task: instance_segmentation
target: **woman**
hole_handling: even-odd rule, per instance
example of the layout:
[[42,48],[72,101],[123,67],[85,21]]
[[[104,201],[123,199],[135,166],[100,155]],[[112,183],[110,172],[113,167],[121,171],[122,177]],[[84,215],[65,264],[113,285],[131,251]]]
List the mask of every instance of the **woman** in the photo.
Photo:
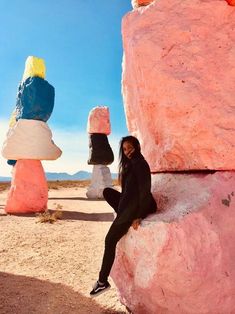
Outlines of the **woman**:
[[105,239],[105,247],[103,259],[98,281],[94,285],[93,289],[90,293],[91,296],[95,296],[107,290],[110,286],[108,279],[115,257],[115,251],[117,242],[127,233],[130,226],[137,230],[140,224],[141,220],[150,214],[156,212],[157,206],[155,201],[151,193],[151,177],[149,165],[141,154],[140,145],[138,139],[132,136],[126,136],[128,137],[123,137],[120,143],[119,158],[119,180],[121,183],[122,192],[121,193],[111,188],[105,188],[103,192],[105,200],[113,207],[117,214],[117,215],[110,228]]

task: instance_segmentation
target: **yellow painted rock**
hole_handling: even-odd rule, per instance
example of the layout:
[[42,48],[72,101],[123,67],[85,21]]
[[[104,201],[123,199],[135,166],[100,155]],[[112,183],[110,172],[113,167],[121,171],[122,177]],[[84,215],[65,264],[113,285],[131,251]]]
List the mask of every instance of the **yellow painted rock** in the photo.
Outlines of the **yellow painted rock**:
[[14,110],[11,115],[9,122],[9,128],[15,127],[14,126],[16,123],[16,111]]
[[46,69],[45,64],[43,59],[32,56],[29,56],[26,60],[25,64],[25,68],[23,76],[22,81],[24,81],[29,77],[39,77],[44,79],[46,74]]

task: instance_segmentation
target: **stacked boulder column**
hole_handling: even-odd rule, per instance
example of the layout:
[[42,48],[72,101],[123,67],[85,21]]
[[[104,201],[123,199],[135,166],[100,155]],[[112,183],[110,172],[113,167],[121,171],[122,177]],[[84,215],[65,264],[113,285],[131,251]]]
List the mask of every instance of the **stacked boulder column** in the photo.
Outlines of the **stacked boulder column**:
[[158,0],[145,7],[140,7],[127,14],[124,18],[122,27],[124,50],[122,86],[128,130],[140,139],[142,151],[150,165],[152,173],[152,191],[157,201],[160,212],[145,219],[137,231],[130,228],[129,232],[118,244],[116,258],[111,274],[119,290],[121,300],[134,314],[235,314],[235,157],[235,102],[235,7],[224,1],[196,0],[197,1]]
[[88,121],[87,130],[89,134],[89,155],[88,164],[93,165],[93,169],[92,174],[91,183],[86,193],[87,197],[92,199],[103,198],[103,189],[107,187],[112,187],[112,180],[110,170],[107,165],[110,165],[114,160],[114,156],[111,148],[109,144],[107,135],[111,134],[109,111],[108,107],[104,106],[99,106],[92,109],[89,114]]
[[7,137],[3,145],[2,152],[3,157],[15,165],[13,169],[13,177],[5,208],[6,213],[19,213],[40,212],[47,209],[48,191],[47,184],[44,171],[40,160],[54,160],[60,157],[61,151],[52,140],[52,133],[46,122],[49,118],[52,112],[54,105],[54,95],[55,97],[54,87],[45,80],[45,65],[43,59],[30,56],[26,61],[23,77],[18,89],[16,104],[16,108],[13,112]]

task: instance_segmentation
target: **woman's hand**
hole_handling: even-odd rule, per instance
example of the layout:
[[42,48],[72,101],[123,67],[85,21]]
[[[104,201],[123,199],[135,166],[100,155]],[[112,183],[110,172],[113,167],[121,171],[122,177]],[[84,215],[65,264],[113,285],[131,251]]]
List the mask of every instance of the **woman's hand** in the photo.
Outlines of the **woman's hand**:
[[134,147],[133,149],[129,150],[131,151],[128,151],[127,155],[128,159],[131,159],[133,155],[133,154],[135,151]]
[[139,218],[140,219],[136,219],[132,222],[132,226],[134,230],[137,230],[141,222],[141,219]]

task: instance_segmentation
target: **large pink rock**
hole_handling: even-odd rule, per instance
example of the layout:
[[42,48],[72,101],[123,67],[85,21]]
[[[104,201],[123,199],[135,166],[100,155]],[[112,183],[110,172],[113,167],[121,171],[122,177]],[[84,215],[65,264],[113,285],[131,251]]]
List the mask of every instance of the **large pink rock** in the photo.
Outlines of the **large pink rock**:
[[235,172],[217,172],[209,174],[158,174],[153,176],[153,192],[160,205],[162,212],[148,217],[141,224],[140,228],[136,231],[131,228],[126,236],[122,238],[117,247],[117,253],[111,275],[120,293],[121,300],[134,314],[235,314],[235,308],[235,193]]
[[123,72],[123,92],[128,130],[140,139],[144,155],[148,161],[153,172],[163,171],[197,169],[215,169],[226,170],[235,169],[235,107],[234,103],[235,95],[235,10],[233,6],[229,6],[226,1],[216,0],[198,0],[192,1],[170,0],[158,0],[145,7],[141,7],[129,13],[124,17],[122,30],[124,49]]
[[8,213],[26,213],[41,212],[47,210],[48,193],[48,189],[44,171],[41,162],[38,160],[18,160],[16,164],[13,169],[13,174],[11,186],[6,203],[5,210]]

